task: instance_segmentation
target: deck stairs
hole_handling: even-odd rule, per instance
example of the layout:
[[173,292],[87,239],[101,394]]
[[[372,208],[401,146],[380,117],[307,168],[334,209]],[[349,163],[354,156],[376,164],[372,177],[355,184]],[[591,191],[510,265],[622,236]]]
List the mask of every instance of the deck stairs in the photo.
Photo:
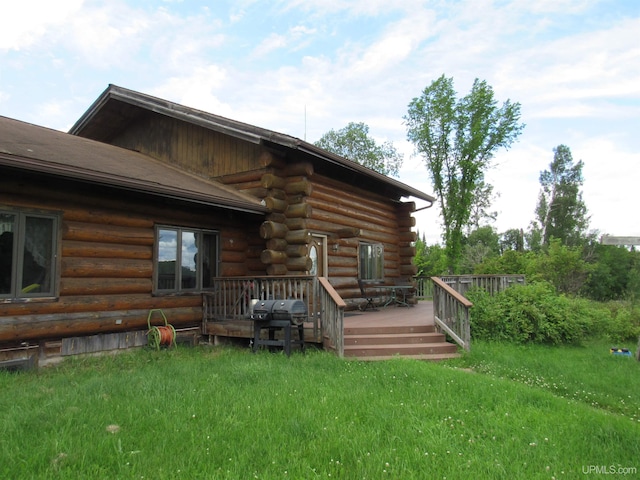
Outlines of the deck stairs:
[[429,361],[437,361],[459,357],[457,345],[447,342],[444,334],[436,332],[434,325],[404,325],[400,323],[396,325],[345,326],[344,333],[344,358],[370,361],[391,359],[398,356]]

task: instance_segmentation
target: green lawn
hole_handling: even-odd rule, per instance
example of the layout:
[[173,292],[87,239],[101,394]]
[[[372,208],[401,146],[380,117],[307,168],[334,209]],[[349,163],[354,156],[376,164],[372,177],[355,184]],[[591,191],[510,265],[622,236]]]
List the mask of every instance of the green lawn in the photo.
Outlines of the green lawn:
[[26,373],[0,373],[0,478],[246,479],[317,478],[336,479],[491,479],[612,478],[611,472],[637,479],[640,466],[640,363],[632,359],[611,357],[605,344],[595,342],[584,347],[521,347],[476,343],[471,354],[451,362],[437,364],[400,359],[370,363],[340,360],[322,351],[290,356],[230,348],[181,348],[169,351],[138,350],[114,356],[68,360],[59,366]]

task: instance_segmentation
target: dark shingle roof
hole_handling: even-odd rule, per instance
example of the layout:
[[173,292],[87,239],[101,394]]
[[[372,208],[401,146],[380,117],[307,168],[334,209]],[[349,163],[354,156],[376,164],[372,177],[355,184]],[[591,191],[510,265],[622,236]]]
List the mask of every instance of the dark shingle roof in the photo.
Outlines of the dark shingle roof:
[[126,122],[137,115],[141,109],[163,115],[259,144],[273,145],[298,152],[342,172],[374,183],[378,191],[383,190],[399,196],[414,197],[432,203],[436,200],[430,195],[354,162],[320,148],[312,144],[294,137],[209,113],[114,85],[110,85],[106,89],[81,117],[70,130],[71,134],[106,142],[122,128]]
[[54,175],[65,178],[103,185],[210,206],[261,214],[267,211],[257,198],[238,191],[231,187],[190,174],[140,153],[107,144],[0,116],[0,166]]

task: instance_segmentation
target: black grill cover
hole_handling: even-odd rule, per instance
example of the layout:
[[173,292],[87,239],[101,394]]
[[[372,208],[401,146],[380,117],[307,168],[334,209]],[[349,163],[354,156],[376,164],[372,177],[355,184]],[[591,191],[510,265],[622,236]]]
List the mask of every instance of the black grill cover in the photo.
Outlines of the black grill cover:
[[274,320],[289,320],[295,324],[301,324],[306,320],[307,314],[307,309],[305,303],[300,300],[277,300],[272,308],[272,315]]
[[253,312],[251,318],[255,320],[270,320],[272,317],[272,311],[273,305],[277,300],[262,300],[253,306]]
[[293,300],[260,300],[253,308],[252,320],[287,320],[298,325],[304,322],[307,316],[307,309],[304,301],[292,299]]

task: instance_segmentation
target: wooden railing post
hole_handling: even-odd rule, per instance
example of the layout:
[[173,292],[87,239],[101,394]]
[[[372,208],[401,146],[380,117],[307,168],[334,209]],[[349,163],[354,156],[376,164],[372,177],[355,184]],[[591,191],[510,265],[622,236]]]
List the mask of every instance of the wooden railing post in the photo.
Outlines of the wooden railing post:
[[434,314],[436,324],[456,341],[460,345],[468,351],[470,347],[470,309],[473,305],[464,295],[473,287],[482,288],[492,295],[498,293],[515,284],[525,284],[525,275],[449,275],[451,276],[432,277],[434,288],[433,296]]
[[344,357],[344,312],[346,305],[344,301],[325,277],[319,277],[318,282],[319,286],[318,291],[320,299],[322,320],[323,343],[325,348],[334,350],[339,357]]
[[470,313],[469,311],[473,304],[441,279],[437,277],[433,277],[434,289],[433,301],[434,307],[434,319],[437,326],[445,332],[465,350],[470,350]]

